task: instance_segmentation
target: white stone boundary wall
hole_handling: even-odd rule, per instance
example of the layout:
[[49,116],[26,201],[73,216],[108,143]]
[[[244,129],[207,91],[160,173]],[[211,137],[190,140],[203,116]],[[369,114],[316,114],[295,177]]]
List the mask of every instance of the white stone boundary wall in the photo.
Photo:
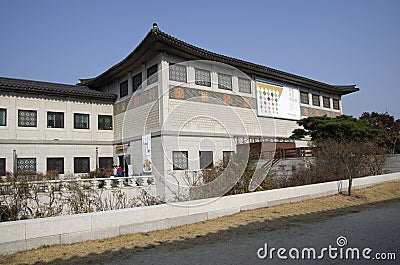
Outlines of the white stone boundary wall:
[[[0,255],[9,254],[46,245],[69,244],[76,242],[114,237],[121,235],[159,230],[203,221],[237,213],[242,211],[313,198],[337,194],[340,188],[346,192],[349,181],[345,180],[279,189],[206,199],[174,203],[117,210],[38,219],[15,221],[0,223]],[[389,174],[353,179],[353,185],[355,189],[389,181],[400,180],[400,173]]]

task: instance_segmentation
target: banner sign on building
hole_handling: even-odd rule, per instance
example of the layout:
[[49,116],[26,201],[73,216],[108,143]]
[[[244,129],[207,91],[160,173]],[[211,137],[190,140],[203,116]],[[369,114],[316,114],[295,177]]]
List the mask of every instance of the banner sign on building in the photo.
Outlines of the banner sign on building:
[[296,120],[300,120],[301,116],[300,111],[300,93],[298,88],[282,86],[275,85],[267,83],[260,81],[256,81],[257,96],[257,106],[258,116],[280,118]]
[[151,133],[147,134],[142,136],[142,146],[143,164],[143,172],[146,173],[152,172],[152,168],[151,149]]

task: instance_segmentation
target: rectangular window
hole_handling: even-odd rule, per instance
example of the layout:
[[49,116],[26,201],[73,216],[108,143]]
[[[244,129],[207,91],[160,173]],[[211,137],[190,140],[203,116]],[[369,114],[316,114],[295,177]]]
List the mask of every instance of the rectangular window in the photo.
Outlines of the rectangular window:
[[147,69],[147,84],[149,85],[154,83],[158,81],[158,73],[157,75],[158,68],[157,64],[155,64]]
[[238,81],[238,86],[239,92],[247,93],[251,93],[251,82],[250,80],[245,78],[240,78],[239,76]]
[[5,176],[6,174],[6,158],[0,158],[0,176]]
[[50,128],[64,128],[64,113],[62,112],[47,112],[47,127]]
[[102,168],[113,168],[113,157],[99,157],[99,167]]
[[309,104],[309,97],[308,92],[299,91],[301,92],[300,93],[301,103],[305,104]]
[[128,95],[128,80],[125,81],[121,83],[120,84],[120,98],[121,98]]
[[112,116],[110,115],[98,115],[98,130],[112,130]]
[[7,110],[2,108],[0,110],[0,126],[6,126],[7,124]]
[[59,157],[57,158],[47,158],[47,171],[55,170],[59,173],[57,174],[64,174],[64,159],[63,157]]
[[18,126],[21,127],[37,127],[37,111],[31,110],[18,110]]
[[173,170],[184,170],[188,169],[188,151],[173,151],[172,156],[173,154]]
[[233,76],[229,75],[218,73],[218,88],[223,89],[232,90],[232,77]]
[[174,64],[170,63],[169,66],[169,79],[174,81],[183,82],[187,83],[187,69],[185,65]]
[[77,129],[89,129],[89,114],[85,114],[75,113],[74,116],[74,128]]
[[232,151],[223,151],[223,167],[227,167],[228,164],[234,152]]
[[340,110],[339,100],[337,99],[333,99],[333,109],[338,110]]
[[323,97],[323,107],[326,108],[330,108],[330,98],[328,97]]
[[140,71],[140,73],[134,76],[133,76],[132,80],[133,86],[133,92],[137,91],[141,86],[142,84],[142,74]]
[[211,168],[213,167],[213,152],[211,151],[200,151],[199,153],[200,165],[200,169]]
[[320,99],[319,95],[317,95],[313,94],[312,97],[312,104],[315,106],[320,106]]
[[36,158],[18,158],[17,161],[17,170],[18,172],[31,173],[36,173]]
[[199,69],[195,69],[195,84],[198,85],[204,86],[211,87],[211,75],[210,71]]
[[90,170],[90,158],[88,157],[75,157],[74,160],[74,173],[88,173]]

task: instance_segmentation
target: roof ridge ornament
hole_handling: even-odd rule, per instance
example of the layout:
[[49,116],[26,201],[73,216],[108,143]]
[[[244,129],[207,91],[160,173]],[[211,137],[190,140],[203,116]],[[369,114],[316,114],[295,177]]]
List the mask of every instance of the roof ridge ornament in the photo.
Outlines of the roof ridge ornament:
[[152,30],[154,31],[158,31],[159,29],[157,23],[154,22],[153,25]]

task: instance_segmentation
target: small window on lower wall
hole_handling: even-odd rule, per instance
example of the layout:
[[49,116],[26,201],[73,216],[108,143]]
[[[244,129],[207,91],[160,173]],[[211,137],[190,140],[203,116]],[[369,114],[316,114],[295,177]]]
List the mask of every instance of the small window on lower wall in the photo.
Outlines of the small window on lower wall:
[[188,169],[188,151],[174,151],[172,152],[173,160],[173,170],[184,170]]
[[64,174],[64,159],[63,157],[60,157],[56,158],[47,158],[47,171],[52,171],[56,170],[58,173],[59,174]]
[[18,158],[17,161],[17,169],[18,173],[36,173],[36,158]]
[[99,167],[102,168],[113,168],[113,157],[99,157]]
[[89,173],[90,171],[90,158],[88,157],[75,157],[74,160],[74,173]]
[[98,115],[98,130],[112,130],[112,116],[110,115]]
[[200,169],[211,168],[213,167],[213,152],[211,151],[200,151],[199,154],[200,165]]
[[0,176],[5,176],[6,174],[6,158],[0,158]]
[[232,151],[223,151],[223,167],[227,167],[228,164],[234,152]]

